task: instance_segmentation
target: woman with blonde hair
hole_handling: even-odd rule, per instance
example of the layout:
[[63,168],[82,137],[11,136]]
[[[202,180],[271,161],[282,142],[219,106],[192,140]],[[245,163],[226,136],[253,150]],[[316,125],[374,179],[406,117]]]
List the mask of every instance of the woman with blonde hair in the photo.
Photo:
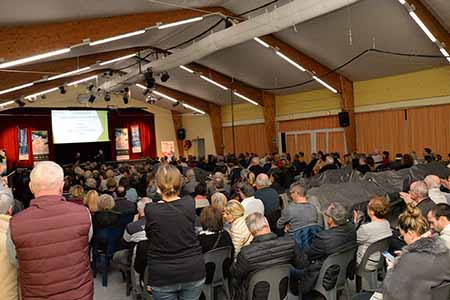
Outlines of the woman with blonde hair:
[[94,213],[99,210],[99,196],[96,190],[90,190],[85,196],[83,200],[84,205],[88,208],[91,213]]
[[172,165],[166,164],[159,167],[155,177],[158,191],[161,195],[162,201],[148,204],[145,209],[146,226],[145,230],[149,240],[147,256],[147,266],[149,273],[149,282],[145,283],[151,287],[154,300],[167,299],[199,299],[205,280],[205,266],[201,247],[195,231],[195,201],[191,196],[179,197],[183,182],[182,176],[178,169]]
[[240,251],[243,246],[249,245],[253,238],[251,234],[246,225],[245,218],[244,214],[245,210],[241,203],[236,200],[229,200],[225,206],[223,213],[223,217],[226,223],[232,224],[229,230],[235,250],[234,255],[236,258]]
[[71,187],[69,193],[70,191],[70,196],[69,201],[78,204],[83,205],[84,190],[82,186],[80,185],[75,185]]
[[223,194],[219,192],[215,192],[211,197],[211,206],[218,209],[222,213],[227,203],[227,197]]
[[[98,210],[94,214],[93,221],[94,219],[94,230],[109,227],[118,227],[121,225],[119,224],[120,218],[120,213],[118,213],[113,210],[115,206],[115,201],[113,197],[107,194],[102,194],[98,199]],[[92,197],[95,199],[95,196]]]
[[446,246],[445,242],[438,237],[434,237],[427,234],[428,226],[426,221],[418,208],[408,205],[406,211],[399,216],[398,224],[401,235],[407,245],[402,250],[400,256],[396,258],[393,262],[388,262],[388,269],[383,286],[383,300],[399,300],[403,299],[416,300],[431,300],[432,296],[431,289],[445,282],[450,281],[450,251]]

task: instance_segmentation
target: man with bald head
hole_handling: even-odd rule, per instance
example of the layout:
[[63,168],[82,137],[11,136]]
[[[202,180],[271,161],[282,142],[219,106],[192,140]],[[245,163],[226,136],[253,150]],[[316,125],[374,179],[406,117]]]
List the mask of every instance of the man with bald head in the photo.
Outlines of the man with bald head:
[[7,237],[8,254],[11,262],[18,265],[22,300],[52,299],[57,300],[93,300],[93,284],[89,261],[89,241],[92,234],[92,229],[90,213],[86,207],[65,201],[62,195],[64,183],[64,176],[62,168],[54,162],[44,161],[38,163],[31,172],[29,186],[35,197],[30,203],[30,207],[11,218],[10,227]]
[[276,190],[270,187],[272,183],[267,174],[261,172],[256,178],[255,182],[257,191],[255,193],[255,198],[259,199],[263,202],[265,211],[265,216],[268,217],[274,212],[280,209],[280,203],[279,196]]
[[428,189],[426,183],[423,181],[415,181],[410,186],[410,191],[407,193],[401,192],[400,197],[404,200],[406,204],[413,203],[420,209],[424,218],[428,217],[427,216],[429,211],[433,208],[435,204],[428,196]]
[[424,180],[428,188],[428,195],[431,200],[435,203],[437,204],[442,203],[444,203],[449,204],[450,194],[442,192],[440,189],[441,185],[441,180],[438,176],[434,175],[428,175]]

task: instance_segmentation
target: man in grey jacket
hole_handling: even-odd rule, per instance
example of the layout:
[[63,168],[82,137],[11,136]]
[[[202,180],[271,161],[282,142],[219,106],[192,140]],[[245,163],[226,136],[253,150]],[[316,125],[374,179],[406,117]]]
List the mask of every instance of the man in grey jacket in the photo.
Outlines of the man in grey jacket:
[[290,186],[290,194],[293,201],[288,207],[282,210],[281,216],[277,223],[277,227],[284,230],[290,234],[301,228],[309,225],[318,224],[318,213],[317,209],[313,204],[309,203],[306,197],[305,193],[305,189],[300,183],[296,182]]

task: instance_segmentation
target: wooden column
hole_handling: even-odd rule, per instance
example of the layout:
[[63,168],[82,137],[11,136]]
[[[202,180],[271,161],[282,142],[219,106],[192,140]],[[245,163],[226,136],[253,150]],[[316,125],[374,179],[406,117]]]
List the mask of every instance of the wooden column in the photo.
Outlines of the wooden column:
[[223,134],[222,123],[221,106],[216,104],[210,103],[209,104],[209,116],[211,125],[216,152],[219,156],[224,154],[224,147]]
[[356,126],[354,106],[354,95],[353,82],[342,76],[340,76],[341,98],[341,107],[343,111],[347,111],[349,116],[349,126],[345,128],[345,133],[347,148],[347,152],[350,153],[357,150],[356,135]]
[[276,114],[275,99],[275,95],[268,93],[263,93],[263,104],[264,102],[263,110],[265,126],[266,139],[266,143],[270,153],[277,152],[277,145],[272,141],[276,140],[276,129],[275,118]]
[[178,139],[178,130],[182,128],[183,128],[182,117],[181,113],[172,110],[172,115],[174,126],[175,133],[178,149],[179,156],[184,156],[184,149],[183,140]]

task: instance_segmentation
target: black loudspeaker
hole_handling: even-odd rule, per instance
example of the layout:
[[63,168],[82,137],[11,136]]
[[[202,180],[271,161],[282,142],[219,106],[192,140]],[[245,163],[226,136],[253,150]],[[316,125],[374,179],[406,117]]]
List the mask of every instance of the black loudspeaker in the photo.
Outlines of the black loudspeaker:
[[348,112],[344,111],[345,112],[341,112],[338,114],[339,122],[340,127],[348,127],[350,124],[349,116]]
[[286,135],[283,131],[283,133],[281,133],[281,140],[282,152],[285,153],[286,153]]
[[184,140],[186,137],[186,133],[184,128],[180,128],[182,129],[178,129],[177,134],[177,138],[180,140]]

